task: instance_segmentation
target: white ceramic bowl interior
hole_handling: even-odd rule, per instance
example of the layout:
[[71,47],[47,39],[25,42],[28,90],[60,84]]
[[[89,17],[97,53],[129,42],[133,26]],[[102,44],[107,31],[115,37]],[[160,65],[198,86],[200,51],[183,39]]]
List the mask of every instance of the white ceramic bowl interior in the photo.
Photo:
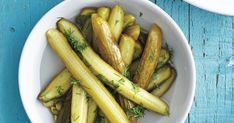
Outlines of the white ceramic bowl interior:
[[[47,43],[45,33],[50,28],[54,28],[59,17],[63,17],[69,19],[73,19],[83,7],[96,6],[111,6],[115,4],[119,4],[123,7],[125,11],[134,14],[137,18],[137,22],[144,28],[148,30],[152,23],[157,23],[161,28],[163,32],[163,39],[174,51],[174,56],[173,61],[178,75],[176,80],[169,92],[163,97],[168,103],[170,107],[170,117],[163,116],[150,112],[146,112],[145,118],[140,119],[138,123],[173,123],[184,122],[191,107],[193,100],[195,88],[195,66],[191,50],[183,33],[174,21],[161,9],[147,0],[130,0],[126,1],[120,0],[68,0],[61,3],[52,9],[46,14],[45,14],[34,28],[28,38],[23,50],[20,63],[19,76],[19,86],[22,102],[27,113],[32,123],[52,123],[53,121],[51,114],[37,99],[38,94],[53,77],[56,74],[65,66],[63,64]],[[140,13],[144,14],[140,17]]]

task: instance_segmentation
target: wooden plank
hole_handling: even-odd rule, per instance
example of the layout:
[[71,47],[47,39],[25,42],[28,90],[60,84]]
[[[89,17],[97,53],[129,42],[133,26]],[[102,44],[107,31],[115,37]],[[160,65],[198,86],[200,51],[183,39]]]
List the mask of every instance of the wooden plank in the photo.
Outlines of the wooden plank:
[[[184,10],[179,13],[177,9],[181,8],[181,6],[175,6],[175,4],[181,5],[181,1],[166,1],[156,0],[156,3],[168,13],[169,13],[182,29],[189,40],[195,57],[197,72],[197,87],[195,101],[189,116],[186,122],[191,123],[216,122],[214,123],[227,122],[234,122],[233,117],[233,88],[234,77],[233,68],[227,66],[229,58],[234,56],[233,52],[234,46],[234,34],[233,27],[234,29],[233,17],[227,17],[209,13],[205,11],[201,10],[189,5],[188,7],[188,11]],[[180,18],[183,13],[187,13],[189,11],[188,18]],[[177,17],[181,19],[175,18]]]
[[190,13],[190,43],[192,47],[193,53],[195,57],[197,72],[197,84],[195,100],[190,116],[189,123],[203,123],[207,122],[212,123],[229,123],[234,122],[234,103],[233,95],[234,93],[233,88],[234,88],[233,84],[234,80],[233,71],[233,67],[227,67],[229,57],[233,56],[234,42],[233,38],[234,36],[234,30],[233,25],[234,21],[233,17],[227,17],[215,14],[210,13],[197,8],[191,6]]
[[182,30],[187,38],[189,38],[189,11],[188,13],[189,9],[189,5],[179,0],[155,0],[155,3],[165,11],[172,17]]
[[32,28],[39,19],[47,10],[62,0],[31,0],[0,0],[0,28],[1,26],[0,35],[0,79],[1,77],[0,86],[0,123],[12,123],[29,122],[29,121],[25,113],[20,99],[18,87],[18,65],[21,52],[25,41],[28,35]]

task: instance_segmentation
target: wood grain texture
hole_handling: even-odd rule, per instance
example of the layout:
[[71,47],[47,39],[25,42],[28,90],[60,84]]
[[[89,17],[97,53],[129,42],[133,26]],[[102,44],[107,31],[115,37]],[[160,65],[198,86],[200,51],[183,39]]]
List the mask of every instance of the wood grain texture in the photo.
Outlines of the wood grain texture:
[[187,118],[186,123],[233,123],[234,121],[234,66],[228,66],[230,57],[234,57],[234,17],[230,17],[214,14],[197,8],[187,4],[179,0],[157,0],[151,2],[154,2],[166,11],[177,23],[181,28],[185,34],[190,44],[195,58],[197,74],[196,93],[191,111]]
[[[234,58],[234,17],[228,17],[210,13],[206,11],[196,8],[185,3],[180,0],[150,0],[158,5],[170,15],[177,23],[185,34],[191,46],[195,59],[197,72],[196,95],[194,99],[194,103],[191,111],[185,123],[234,123],[234,66],[228,66],[230,56]],[[28,118],[24,111],[20,98],[18,90],[18,65],[21,52],[25,41],[30,31],[43,14],[53,6],[63,0],[17,0],[0,0],[0,66],[0,123],[20,123],[29,122]]]
[[234,46],[234,17],[227,17],[206,12],[196,8],[191,7],[190,11],[190,43],[195,57],[197,72],[197,87],[196,94],[192,111],[191,111],[189,119],[190,123],[204,122],[219,123],[234,123],[234,97],[233,99],[234,92],[234,88],[233,84],[234,80],[234,67],[228,67],[228,61],[229,57],[233,56]]
[[21,52],[25,41],[28,35],[33,27],[43,14],[46,12],[53,6],[62,0],[35,0],[37,1],[31,0],[0,0],[0,29],[1,27],[0,34],[0,123],[20,123],[29,122],[22,105],[19,94],[18,85],[18,66]]

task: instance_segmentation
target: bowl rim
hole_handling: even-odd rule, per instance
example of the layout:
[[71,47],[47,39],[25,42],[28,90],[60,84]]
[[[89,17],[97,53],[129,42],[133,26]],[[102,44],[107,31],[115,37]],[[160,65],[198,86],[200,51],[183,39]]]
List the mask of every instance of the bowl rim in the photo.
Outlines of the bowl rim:
[[[181,122],[184,122],[188,114],[191,109],[193,103],[194,95],[195,97],[196,79],[196,71],[194,58],[191,50],[187,40],[184,34],[180,28],[172,18],[163,10],[157,5],[148,0],[138,0],[140,1],[136,1],[136,3],[141,4],[145,4],[151,8],[152,8],[158,11],[174,26],[176,31],[178,32],[181,37],[185,47],[188,52],[188,60],[190,61],[191,65],[191,88],[190,93],[191,93],[189,98],[188,105],[182,118],[181,117]],[[20,58],[18,73],[18,81],[20,96],[24,109],[30,121],[33,121],[32,116],[33,115],[29,113],[30,107],[27,106],[26,102],[25,93],[28,93],[23,89],[24,87],[24,78],[21,76],[24,74],[23,71],[24,68],[23,67],[26,62],[25,63],[25,59],[23,59],[26,55],[27,54],[26,49],[28,49],[29,45],[29,40],[32,36],[32,33],[39,27],[46,17],[46,16],[50,14],[61,7],[60,6],[67,3],[73,0],[65,0],[56,5],[43,15],[33,28],[30,33],[24,45]]]
[[[185,2],[197,7],[207,11],[210,12],[223,15],[228,16],[234,16],[234,9],[230,10],[231,9],[224,9],[224,5],[225,6],[223,3],[219,3],[221,4],[217,3],[216,1],[214,4],[214,1],[204,1],[188,0],[184,0]],[[220,4],[219,5],[222,4],[223,7],[217,8],[216,8],[215,4]],[[209,6],[206,5],[209,4]]]

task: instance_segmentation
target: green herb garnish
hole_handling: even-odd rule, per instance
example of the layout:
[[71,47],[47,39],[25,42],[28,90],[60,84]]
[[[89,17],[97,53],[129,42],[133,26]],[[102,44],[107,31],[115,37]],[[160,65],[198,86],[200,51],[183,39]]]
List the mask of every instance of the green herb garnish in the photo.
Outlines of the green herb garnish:
[[136,71],[136,75],[140,75],[140,74],[142,70],[139,66]]
[[169,49],[170,59],[173,59],[174,55],[174,50],[171,48]]
[[156,57],[156,53],[155,50],[153,50],[150,52],[149,61],[154,61]]
[[160,88],[160,85],[159,85],[155,83],[154,82],[153,88],[158,89]]
[[116,20],[115,23],[115,25],[119,23],[119,20]]
[[77,92],[76,95],[80,95],[82,94]]
[[82,53],[82,51],[84,51],[88,46],[88,45],[84,39],[83,40],[83,41],[76,40],[75,37],[73,37],[74,30],[68,29],[70,30],[66,30],[65,33],[65,35],[69,42],[72,46],[76,52],[78,52]]
[[117,81],[121,84],[122,84],[126,81],[122,78],[121,78]]
[[128,68],[127,66],[123,74],[123,75],[129,79],[130,80],[132,80],[132,76],[129,70],[129,66]]
[[72,116],[73,121],[74,120],[75,121],[79,119],[79,114],[77,117],[74,113]]
[[63,88],[60,86],[56,86],[56,89],[59,95],[62,95],[63,93]]
[[104,114],[103,116],[102,113],[100,109],[97,109],[97,113],[98,112],[96,117],[94,123],[106,123],[104,122],[105,120]]
[[75,79],[75,78],[72,77],[71,79],[71,83],[72,85],[76,85],[81,87],[84,88],[89,89],[89,88],[83,85],[81,85],[80,81]]
[[119,77],[121,77],[119,74],[115,73],[112,73]]
[[132,85],[132,90],[133,90],[135,94],[139,92],[140,90],[140,88],[137,84],[131,83]]
[[157,79],[160,72],[161,72],[160,68],[158,71],[154,72],[151,79],[154,80],[156,80]]
[[164,61],[166,57],[165,55],[161,56],[160,56],[158,61],[157,66],[159,69],[164,63]]
[[131,117],[140,118],[144,116],[144,112],[145,110],[142,106],[138,105],[137,105],[132,108],[126,108],[126,111]]
[[115,89],[117,89],[119,86],[120,85],[116,83],[115,85],[114,80],[109,81],[109,80],[104,77],[103,75],[99,74],[95,76],[97,77],[97,78],[103,82],[107,84],[109,84]]
[[103,82],[107,84],[108,83],[110,82],[103,76],[104,75],[99,74],[95,76],[97,77],[97,78]]
[[80,85],[80,81],[75,79],[72,77],[71,80],[71,84],[74,85]]
[[171,48],[169,46],[166,42],[165,44],[165,48],[169,51],[170,59],[172,59],[173,58],[174,50]]
[[119,84],[115,84],[113,79],[112,81],[111,79],[110,84],[113,85],[113,86],[116,91],[119,87]]

